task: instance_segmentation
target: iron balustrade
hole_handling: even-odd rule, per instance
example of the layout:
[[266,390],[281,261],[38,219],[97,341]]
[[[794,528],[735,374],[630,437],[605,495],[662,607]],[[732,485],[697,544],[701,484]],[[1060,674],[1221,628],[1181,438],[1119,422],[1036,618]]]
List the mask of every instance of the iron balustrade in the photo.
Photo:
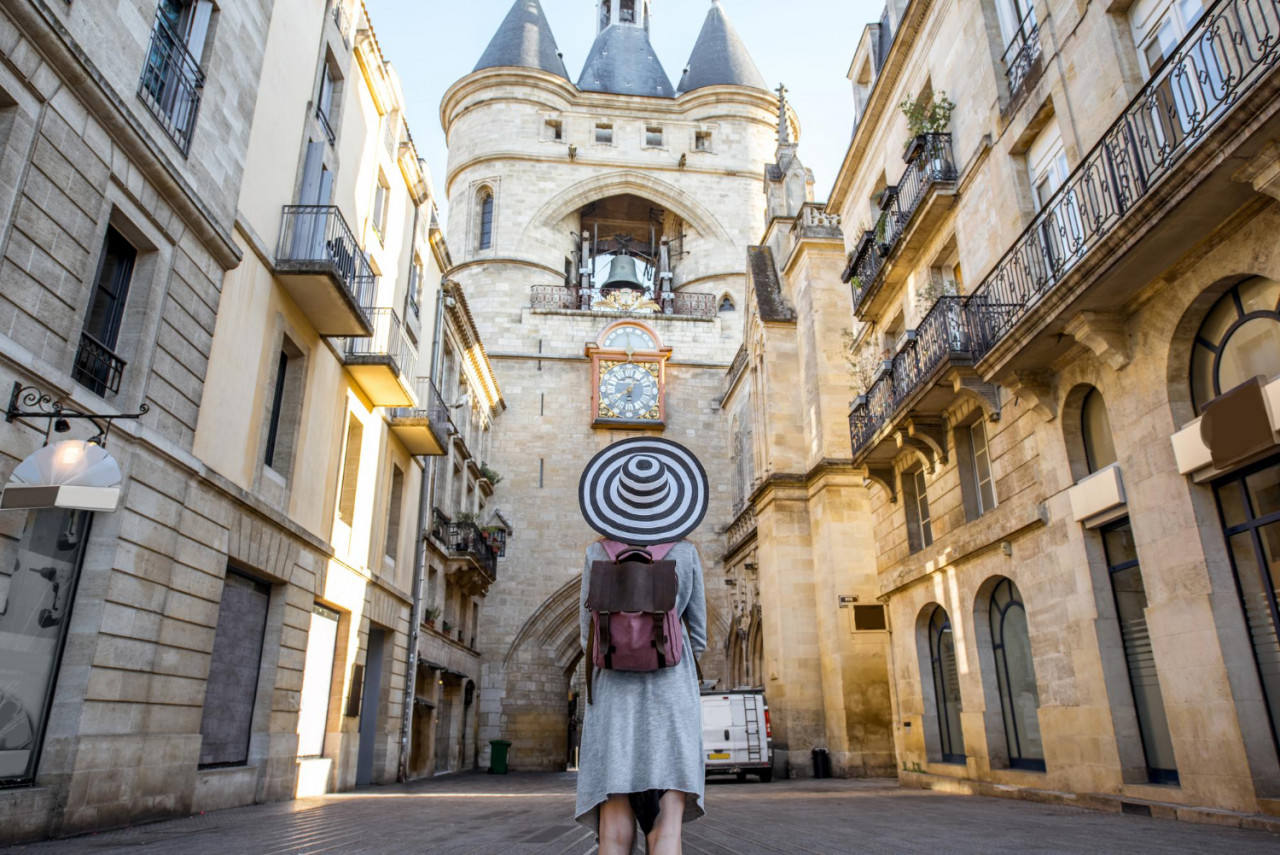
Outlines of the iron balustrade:
[[431,535],[454,555],[470,556],[479,563],[491,580],[496,580],[497,555],[486,539],[483,533],[473,522],[453,522],[438,508],[433,508]]
[[417,351],[396,312],[390,308],[366,308],[365,313],[372,322],[373,334],[368,337],[347,338],[346,343],[346,355],[349,361],[366,362],[372,360],[389,359],[400,374],[406,377],[415,376],[417,366]]
[[531,308],[538,309],[567,309],[576,308],[576,288],[557,285],[533,285],[531,291]]
[[887,259],[900,242],[904,233],[930,191],[936,184],[956,181],[957,173],[951,151],[951,135],[947,133],[920,134],[918,145],[897,185],[886,188],[882,203],[882,211],[875,230],[867,233],[850,268],[851,279],[856,276],[861,286],[854,292],[855,312],[859,310],[865,298],[876,291]]
[[73,367],[73,373],[77,381],[99,395],[109,391],[114,394],[119,392],[122,376],[127,363],[104,344],[86,332],[82,332]]
[[673,314],[687,317],[712,318],[717,315],[718,309],[715,294],[676,291],[672,294]]
[[[530,308],[543,310],[612,311],[624,311],[613,305],[599,305],[605,296],[597,289],[556,285],[535,285],[531,287]],[[667,295],[659,294],[650,299],[670,304],[670,314],[687,317],[714,318],[719,311],[715,294],[677,291]],[[650,308],[630,310],[638,314],[666,314],[666,304],[659,309]]]
[[315,109],[315,116],[323,131],[330,145],[334,144],[336,140],[336,135],[329,118],[321,106],[317,105]]
[[366,257],[337,207],[329,205],[284,205],[281,233],[277,253],[277,268],[316,270],[329,273],[339,278],[357,306],[373,304],[375,277]]
[[137,94],[185,157],[189,152],[205,80],[197,58],[192,55],[184,39],[177,35],[157,12]]
[[419,376],[416,381],[415,392],[417,407],[391,408],[390,413],[391,418],[426,418],[443,445],[457,430],[452,422],[449,409],[438,389],[429,377]]
[[1175,165],[1207,135],[1254,84],[1280,60],[1280,0],[1218,0],[1191,29],[1167,63],[1160,68],[1053,195],[974,292],[993,304],[1010,306],[977,358],[984,356],[1100,243]]
[[1005,67],[1011,95],[1017,95],[1030,77],[1036,63],[1041,58],[1041,49],[1039,37],[1039,26],[1036,19],[1034,7],[1030,7],[1007,47],[1002,59]]

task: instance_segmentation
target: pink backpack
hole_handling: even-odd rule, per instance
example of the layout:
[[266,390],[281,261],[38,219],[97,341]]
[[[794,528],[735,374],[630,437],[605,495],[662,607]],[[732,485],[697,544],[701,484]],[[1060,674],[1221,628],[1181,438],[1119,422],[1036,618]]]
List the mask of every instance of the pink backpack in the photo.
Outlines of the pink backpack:
[[674,561],[665,560],[675,543],[661,544],[644,549],[605,539],[602,544],[611,561],[596,561],[591,565],[587,605],[592,617],[587,647],[587,702],[592,703],[592,669],[631,671],[653,671],[677,665],[683,656],[683,633],[680,619],[675,610],[679,582]]

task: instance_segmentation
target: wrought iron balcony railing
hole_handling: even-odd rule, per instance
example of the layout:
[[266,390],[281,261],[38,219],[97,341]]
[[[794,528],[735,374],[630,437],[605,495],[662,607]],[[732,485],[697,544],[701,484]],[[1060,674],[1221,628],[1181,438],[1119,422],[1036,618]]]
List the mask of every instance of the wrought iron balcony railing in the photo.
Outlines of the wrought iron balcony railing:
[[1034,7],[1030,7],[1007,47],[1003,57],[1010,94],[1016,97],[1030,78],[1041,55],[1041,49],[1039,37],[1039,27],[1035,14]]
[[330,145],[334,144],[336,137],[335,131],[332,127],[329,117],[321,106],[317,105],[315,111],[316,118],[326,136]]
[[852,283],[856,277],[859,286],[854,289],[855,313],[879,288],[887,260],[899,245],[909,225],[931,190],[940,183],[956,181],[957,173],[951,151],[951,135],[947,133],[931,133],[923,135],[897,185],[887,188],[882,203],[882,211],[875,230],[866,233],[845,273],[845,281]]
[[345,351],[348,362],[390,361],[398,373],[406,378],[415,376],[417,367],[417,351],[407,334],[397,313],[392,308],[366,308],[365,312],[372,322],[373,332],[372,336],[347,339]]
[[284,205],[282,227],[277,253],[277,269],[306,269],[327,272],[339,278],[358,306],[373,304],[375,277],[367,259],[338,208],[330,205]]
[[99,395],[109,391],[114,394],[119,392],[122,376],[127,363],[95,338],[87,333],[82,332],[73,368],[73,375],[77,381]]
[[137,94],[185,157],[189,152],[205,80],[197,58],[192,55],[183,39],[177,35],[157,12]]
[[453,555],[468,556],[472,558],[480,565],[491,580],[496,580],[497,555],[485,538],[483,533],[475,524],[468,522],[453,522],[438,508],[433,508],[431,535]]
[[942,296],[917,326],[914,337],[901,348],[865,393],[856,400],[850,414],[850,428],[853,453],[856,460],[864,452],[882,427],[892,421],[912,395],[932,380],[939,367],[948,360],[958,363],[971,364],[1012,307],[993,305],[980,298]]
[[1280,62],[1280,0],[1219,0],[1204,14],[1169,59],[1148,82],[1035,217],[973,293],[991,303],[1015,307],[1003,315],[978,357],[984,356],[1085,258],[1172,169],[1209,134],[1262,76]]
[[350,45],[350,23],[349,18],[344,7],[344,0],[333,0],[332,5],[332,16],[336,26],[345,43]]
[[531,290],[530,308],[550,310],[599,311],[632,312],[639,314],[663,314],[710,319],[716,317],[718,308],[715,294],[676,291],[668,295],[659,294],[656,298],[646,297],[633,307],[618,303],[595,289],[557,285],[534,285]]
[[450,412],[441,395],[429,377],[417,377],[415,385],[416,404],[408,407],[390,407],[387,413],[394,431],[397,427],[406,428],[410,422],[419,423],[425,421],[433,437],[430,443],[417,442],[418,449],[411,449],[411,453],[439,454],[447,450],[450,437],[458,432],[452,422]]

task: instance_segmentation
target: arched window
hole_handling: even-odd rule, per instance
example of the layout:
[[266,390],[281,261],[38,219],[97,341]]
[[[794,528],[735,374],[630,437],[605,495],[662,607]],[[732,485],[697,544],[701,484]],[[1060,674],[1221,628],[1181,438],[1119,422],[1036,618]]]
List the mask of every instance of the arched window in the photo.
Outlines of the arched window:
[[1025,608],[1019,590],[1010,579],[1005,578],[994,589],[989,604],[990,629],[1010,767],[1045,771],[1043,747],[1038,719],[1038,697]]
[[719,305],[719,312],[731,312],[735,310],[734,304],[730,296],[726,293],[722,298]]
[[1095,388],[1090,388],[1081,406],[1081,425],[1083,442],[1088,469],[1091,474],[1118,461],[1105,402],[1100,392]]
[[494,197],[490,190],[486,189],[481,192],[479,202],[479,229],[478,250],[486,250],[492,248],[494,209]]
[[1216,303],[1207,315],[1197,334],[1192,352],[1191,379],[1193,401],[1197,414],[1212,399],[1257,375],[1272,377],[1280,373],[1280,282],[1256,276],[1235,286]]
[[952,629],[947,612],[939,605],[934,610],[928,625],[931,664],[942,761],[949,763],[965,763],[964,743],[960,717],[961,701],[955,645]]

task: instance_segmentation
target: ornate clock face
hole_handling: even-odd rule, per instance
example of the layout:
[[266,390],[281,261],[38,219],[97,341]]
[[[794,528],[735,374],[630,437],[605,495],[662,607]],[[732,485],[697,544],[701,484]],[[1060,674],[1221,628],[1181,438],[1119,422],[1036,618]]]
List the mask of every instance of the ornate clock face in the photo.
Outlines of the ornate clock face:
[[621,326],[610,332],[601,343],[603,348],[634,352],[655,350],[657,346],[653,338],[642,329],[632,326]]
[[600,361],[598,418],[619,419],[635,421],[656,421],[661,418],[660,407],[659,363],[653,362],[622,362]]

